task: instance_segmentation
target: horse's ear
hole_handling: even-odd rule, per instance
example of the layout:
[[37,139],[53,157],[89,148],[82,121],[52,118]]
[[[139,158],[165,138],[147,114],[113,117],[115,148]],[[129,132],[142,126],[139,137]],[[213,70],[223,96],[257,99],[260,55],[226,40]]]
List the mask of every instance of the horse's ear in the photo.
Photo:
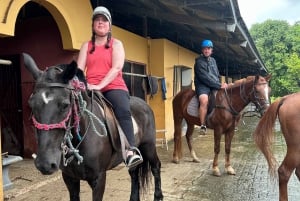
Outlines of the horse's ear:
[[272,76],[272,74],[269,74],[265,77],[266,81],[270,81],[270,80]]
[[255,84],[259,79],[260,75],[257,74],[255,77]]
[[77,70],[78,66],[77,68],[77,64],[74,60],[69,64],[67,64],[67,68],[63,71],[63,73],[62,77],[64,82],[67,83],[69,82],[69,80],[73,79],[73,78],[76,74]]
[[37,66],[35,62],[32,57],[28,54],[26,53],[22,53],[24,60],[24,64],[26,68],[32,75],[34,79],[34,80],[38,80],[37,79],[42,73],[42,72]]
[[85,84],[85,86],[87,86],[87,82],[83,71],[79,68],[77,70],[76,76],[78,77],[79,81],[86,83]]

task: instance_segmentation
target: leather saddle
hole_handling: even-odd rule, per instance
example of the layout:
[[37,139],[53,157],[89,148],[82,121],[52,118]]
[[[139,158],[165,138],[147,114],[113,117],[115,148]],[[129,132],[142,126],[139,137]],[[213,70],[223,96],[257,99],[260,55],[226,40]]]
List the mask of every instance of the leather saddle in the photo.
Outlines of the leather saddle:
[[[190,98],[187,108],[187,112],[190,116],[199,117],[199,109],[200,105],[199,100],[195,92],[196,91],[193,91],[194,95]],[[209,95],[208,106],[207,116],[206,117],[210,115],[215,107],[216,105],[216,98],[217,90],[213,90],[215,91],[211,91]]]
[[92,99],[92,101],[96,101],[102,108],[104,112],[105,125],[107,130],[108,135],[111,142],[112,146],[115,151],[120,151],[121,149],[121,136],[126,141],[125,144],[127,143],[128,144],[126,137],[120,135],[120,129],[121,129],[118,124],[118,122],[114,114],[111,103],[103,96],[101,92],[95,91],[90,91],[90,93],[89,95]]

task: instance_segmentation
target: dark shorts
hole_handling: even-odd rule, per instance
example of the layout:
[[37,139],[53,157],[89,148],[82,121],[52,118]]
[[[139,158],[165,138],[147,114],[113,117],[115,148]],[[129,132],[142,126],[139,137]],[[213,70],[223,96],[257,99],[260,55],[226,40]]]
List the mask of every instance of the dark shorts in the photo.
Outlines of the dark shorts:
[[197,95],[198,98],[201,94],[205,94],[209,95],[212,90],[212,89],[206,86],[202,85],[201,86],[195,87],[195,91]]

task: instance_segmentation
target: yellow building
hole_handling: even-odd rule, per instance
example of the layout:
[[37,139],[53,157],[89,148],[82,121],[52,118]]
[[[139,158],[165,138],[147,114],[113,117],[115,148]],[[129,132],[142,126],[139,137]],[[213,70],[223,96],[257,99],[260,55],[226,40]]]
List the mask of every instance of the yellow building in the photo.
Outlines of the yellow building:
[[[8,1],[10,0],[0,0],[0,15],[1,19],[0,28],[0,57],[4,58],[13,59],[13,63],[20,63],[21,79],[18,83],[22,86],[22,113],[24,127],[19,129],[22,133],[20,134],[16,131],[16,137],[19,141],[21,148],[17,154],[30,156],[36,147],[31,144],[35,142],[33,136],[29,132],[31,128],[28,122],[30,111],[27,107],[27,101],[30,94],[27,89],[32,87],[32,80],[23,68],[20,56],[14,57],[10,55],[20,55],[21,52],[29,52],[37,61],[41,66],[46,66],[69,61],[76,58],[81,45],[85,41],[90,39],[91,35],[91,20],[92,6],[88,0],[72,1],[74,0],[38,0],[34,1],[22,0]],[[115,26],[112,29],[113,36],[122,40],[125,49],[126,57],[126,64],[133,64],[144,68],[142,76],[151,75],[158,78],[159,91],[151,99],[149,95],[145,95],[145,99],[154,111],[157,130],[165,130],[165,138],[169,140],[173,138],[172,100],[175,93],[181,89],[186,81],[191,87],[194,61],[197,54],[166,39],[153,39],[137,35]],[[166,89],[166,93],[162,94],[161,86],[162,78],[164,78]],[[44,48],[48,49],[46,56],[42,49]],[[10,103],[14,101],[17,97],[11,97]],[[180,79],[182,74],[185,79]],[[158,137],[163,134],[158,132]],[[1,73],[8,73],[3,71]]]

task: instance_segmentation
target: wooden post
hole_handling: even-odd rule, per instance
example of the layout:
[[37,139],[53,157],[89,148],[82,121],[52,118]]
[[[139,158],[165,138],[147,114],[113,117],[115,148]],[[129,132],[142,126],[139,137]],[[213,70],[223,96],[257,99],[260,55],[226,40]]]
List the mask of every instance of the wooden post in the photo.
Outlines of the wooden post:
[[[0,170],[0,199],[1,201],[4,200],[3,189],[3,185],[2,170],[2,154],[0,154],[1,165]],[[1,115],[0,117],[0,150],[2,150],[1,145],[1,135],[2,137],[1,129],[2,131],[1,122]]]
[[[2,132],[1,134],[2,129],[1,124],[1,115],[0,118],[0,152],[1,150],[0,159],[1,163],[0,170],[0,199],[1,201],[4,200],[3,189],[3,184],[2,169],[2,155],[1,140]],[[11,65],[12,63],[12,62],[8,60],[4,60],[0,59],[0,64],[3,65]]]

